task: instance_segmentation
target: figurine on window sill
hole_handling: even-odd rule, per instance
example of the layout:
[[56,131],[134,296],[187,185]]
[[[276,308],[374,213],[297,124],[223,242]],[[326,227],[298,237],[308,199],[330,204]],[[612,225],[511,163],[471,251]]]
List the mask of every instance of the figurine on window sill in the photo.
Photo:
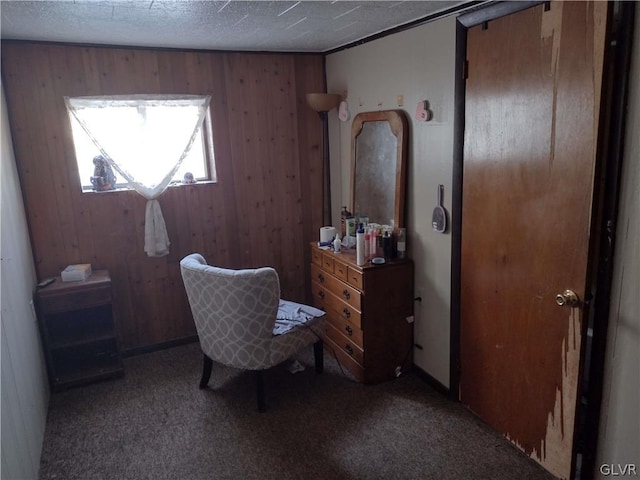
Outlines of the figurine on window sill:
[[185,184],[194,184],[197,182],[196,181],[192,173],[190,172],[186,172],[183,177],[183,179],[182,183]]
[[116,178],[111,167],[107,161],[101,154],[93,158],[94,168],[94,174],[90,178],[94,191],[104,191],[116,189]]

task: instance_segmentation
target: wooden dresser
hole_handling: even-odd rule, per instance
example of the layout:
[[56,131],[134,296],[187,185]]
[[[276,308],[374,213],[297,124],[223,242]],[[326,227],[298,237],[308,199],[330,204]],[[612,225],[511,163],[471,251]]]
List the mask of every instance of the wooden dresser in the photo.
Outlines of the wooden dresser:
[[375,383],[395,378],[401,370],[405,372],[412,364],[413,338],[413,263],[409,260],[395,260],[382,265],[366,265],[361,267],[356,264],[355,249],[335,253],[331,250],[324,250],[312,243],[311,285],[313,305],[326,311],[328,319],[325,339],[325,347],[334,351],[342,366],[351,372],[354,377],[363,383]]

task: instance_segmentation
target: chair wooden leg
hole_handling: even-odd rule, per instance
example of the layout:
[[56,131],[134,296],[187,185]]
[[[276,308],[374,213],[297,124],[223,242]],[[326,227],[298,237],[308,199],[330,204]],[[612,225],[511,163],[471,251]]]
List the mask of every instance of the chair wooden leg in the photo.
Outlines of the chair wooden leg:
[[199,386],[200,389],[203,389],[207,387],[211,375],[213,363],[211,359],[205,354],[203,357],[203,368],[202,375]]
[[256,370],[257,390],[257,404],[259,413],[264,413],[266,410],[265,398],[264,385],[264,379],[263,370]]
[[323,356],[323,340],[319,340],[314,343],[314,351],[315,367],[316,373],[322,373],[324,365]]

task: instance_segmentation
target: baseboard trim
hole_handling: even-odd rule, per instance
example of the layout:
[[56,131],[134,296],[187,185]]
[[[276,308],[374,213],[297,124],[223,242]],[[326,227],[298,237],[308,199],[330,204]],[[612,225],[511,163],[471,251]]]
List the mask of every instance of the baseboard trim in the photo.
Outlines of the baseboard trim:
[[451,393],[449,388],[445,386],[432,376],[422,369],[414,364],[413,366],[413,370],[417,375],[417,376],[428,384],[438,392],[447,397],[451,399]]
[[123,358],[135,356],[154,352],[188,344],[198,342],[198,335],[192,335],[156,344],[141,346],[128,349],[122,351],[122,356]]

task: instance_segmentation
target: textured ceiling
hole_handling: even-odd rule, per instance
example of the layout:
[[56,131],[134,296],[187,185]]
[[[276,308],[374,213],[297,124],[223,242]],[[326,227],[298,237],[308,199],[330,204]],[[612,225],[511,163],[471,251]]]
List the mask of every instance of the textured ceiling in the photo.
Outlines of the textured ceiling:
[[295,52],[326,52],[376,34],[455,7],[468,1],[263,1],[211,1],[113,0],[38,1],[2,0],[0,4],[1,14],[1,35],[3,39],[13,39],[98,44],[220,50],[280,51]]

